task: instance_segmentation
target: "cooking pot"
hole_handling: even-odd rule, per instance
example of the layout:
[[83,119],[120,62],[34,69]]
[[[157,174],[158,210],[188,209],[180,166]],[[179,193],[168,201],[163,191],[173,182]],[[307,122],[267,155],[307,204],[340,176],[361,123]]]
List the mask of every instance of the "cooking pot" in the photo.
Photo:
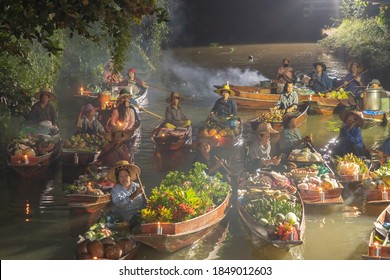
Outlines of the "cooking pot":
[[364,110],[381,110],[381,105],[382,99],[381,101],[382,96],[386,95],[386,93],[380,88],[367,88],[363,93],[363,104]]

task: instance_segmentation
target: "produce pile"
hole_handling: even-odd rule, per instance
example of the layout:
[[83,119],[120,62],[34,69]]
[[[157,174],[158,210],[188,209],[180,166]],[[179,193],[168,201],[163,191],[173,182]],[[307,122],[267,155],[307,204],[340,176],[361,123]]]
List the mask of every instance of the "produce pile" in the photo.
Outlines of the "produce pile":
[[255,174],[246,173],[240,179],[239,188],[256,189],[268,189],[277,190],[291,194],[295,193],[296,189],[291,183],[288,177],[273,171],[268,174],[263,174],[259,173]]
[[337,164],[336,166],[336,170],[339,175],[352,175],[350,176],[366,174],[368,171],[368,167],[364,162],[362,159],[351,153],[350,153],[348,154],[347,154],[342,157],[337,156],[336,159]]
[[390,163],[389,161],[383,164],[376,170],[372,172],[370,172],[370,175],[371,177],[377,179],[375,178],[383,179],[383,177],[388,176],[390,175]]
[[[92,225],[86,233],[81,236],[77,245],[76,254],[76,259],[100,259],[104,258],[109,259],[119,259],[127,255],[130,251],[136,247],[136,243],[130,234],[129,228],[127,223],[115,224],[108,224],[103,221],[99,221],[99,223]],[[115,230],[109,228],[114,225]]]
[[295,149],[289,154],[288,159],[289,160],[293,161],[312,162],[323,162],[323,159],[321,155],[317,152],[310,152],[312,151],[308,148],[303,148],[305,149]]
[[309,177],[303,178],[297,182],[298,184],[298,189],[317,191],[321,190],[325,191],[341,187],[339,185],[339,184],[336,179],[331,178],[327,175],[324,175],[320,177],[317,176],[308,178]]
[[213,119],[208,119],[205,124],[205,127],[199,130],[199,136],[201,137],[205,137],[212,136],[217,138],[218,139],[221,137],[229,137],[234,138],[232,137],[238,136],[242,133],[241,128],[241,123],[240,121],[236,119],[226,120],[226,118],[222,118],[219,122],[218,118],[214,116]]
[[310,88],[304,87],[296,87],[298,88],[294,88],[294,91],[298,93],[296,94],[303,95],[312,95],[316,93]]
[[325,94],[325,97],[330,98],[346,99],[350,96],[352,96],[352,92],[350,91],[345,92],[343,88],[340,88],[338,91],[334,90]]
[[90,151],[92,152],[101,150],[108,142],[104,137],[103,135],[99,134],[89,134],[85,133],[83,134],[78,134],[72,135],[69,139],[65,140],[63,144],[63,148],[73,150],[86,151]]
[[70,184],[64,187],[65,194],[78,194],[99,195],[103,195],[115,185],[106,178],[107,173],[105,170],[104,172],[100,172],[83,175],[79,176],[78,180],[75,180],[73,184]]
[[261,114],[257,119],[257,121],[262,122],[282,122],[283,116],[285,112],[285,110],[271,110]]
[[21,157],[25,155],[30,157],[37,156],[41,156],[46,154],[54,149],[55,144],[60,140],[59,136],[54,136],[38,134],[19,134],[18,137],[13,139],[10,143],[8,149],[9,154],[15,156]]
[[295,196],[284,193],[279,190],[258,190],[256,191],[251,189],[251,191],[239,191],[239,198],[246,212],[256,221],[267,230],[268,239],[277,240],[299,240],[299,234],[300,220],[302,217],[302,209],[300,204],[296,202]]
[[215,177],[208,176],[203,170],[208,167],[200,163],[195,163],[195,167],[187,173],[176,171],[170,171],[161,182],[159,186],[152,189],[151,195],[149,199],[147,207],[141,210],[142,223],[165,222],[179,222],[188,220],[209,212],[222,203],[226,197],[231,192],[231,188],[228,183],[221,181],[222,176],[219,172]]

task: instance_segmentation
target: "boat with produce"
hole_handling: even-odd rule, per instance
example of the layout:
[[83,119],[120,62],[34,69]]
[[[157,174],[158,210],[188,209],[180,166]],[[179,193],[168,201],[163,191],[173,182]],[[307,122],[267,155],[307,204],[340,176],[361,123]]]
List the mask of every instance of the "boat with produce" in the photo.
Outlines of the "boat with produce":
[[81,235],[77,243],[75,255],[77,260],[127,260],[134,259],[139,251],[140,243],[134,240],[129,229],[129,224],[125,222],[117,223],[109,223],[102,217],[99,221],[91,226],[88,231]]
[[362,255],[362,258],[366,260],[390,260],[390,204],[381,213],[378,217],[371,232],[368,244],[368,255]]
[[219,140],[216,146],[221,147],[231,147],[236,146],[242,144],[243,126],[243,122],[240,117],[236,117],[229,120],[228,121],[224,120],[218,121],[215,117],[212,120],[210,117],[205,121],[205,125],[201,128],[200,128],[198,133],[197,138],[208,137],[212,136]]
[[78,179],[74,181],[74,183],[65,186],[64,191],[66,195],[68,201],[68,205],[71,211],[76,211],[83,212],[94,213],[109,206],[111,200],[110,191],[115,185],[107,179],[107,170],[100,170],[93,173],[88,173],[84,175],[80,175]]
[[271,244],[276,248],[288,250],[296,246],[302,245],[305,228],[305,222],[304,205],[301,197],[299,193],[291,184],[287,177],[275,172],[261,172],[256,174],[247,174],[241,179],[240,188],[245,188],[239,190],[237,205],[240,221],[251,237],[253,242],[262,241],[264,243]]
[[334,167],[336,179],[337,179],[341,182],[349,183],[352,182],[360,182],[365,179],[369,177],[369,168],[368,164],[371,164],[371,160],[367,163],[360,158],[353,154],[351,153],[342,156],[344,157],[336,156],[331,162]]
[[182,248],[192,244],[212,232],[225,217],[229,207],[231,192],[231,188],[229,184],[221,180],[222,175],[218,173],[215,177],[211,177],[204,173],[205,164],[195,163],[195,167],[187,173],[175,171],[170,172],[162,181],[159,187],[153,189],[146,208],[141,211],[141,233],[134,234],[135,240],[139,241],[159,251],[166,252],[174,252]]
[[[256,131],[259,123],[264,122],[270,123],[272,126],[272,128],[278,131],[281,131],[283,127],[282,128],[282,123],[283,115],[285,114],[285,110],[275,110],[271,111],[268,111],[264,113],[263,113],[258,117],[249,121],[251,127],[253,131]],[[296,119],[296,123],[297,127],[298,127],[304,123],[307,119],[307,115],[309,107],[310,106],[303,106],[299,108],[299,114],[297,111],[298,116]]]
[[155,149],[158,150],[174,151],[190,145],[192,144],[192,126],[184,127],[179,127],[172,129],[164,127],[164,122],[156,127],[152,132],[151,138],[154,144]]
[[369,177],[363,180],[361,184],[364,190],[365,202],[369,205],[374,205],[379,206],[384,208],[390,204],[390,161],[383,164],[375,171],[369,173]]
[[7,163],[8,167],[15,171],[19,176],[27,178],[37,176],[43,172],[52,164],[58,160],[60,155],[62,143],[59,131],[52,135],[48,134],[43,134],[33,128],[34,132],[30,133],[25,133],[31,128],[23,128],[13,140],[11,140],[7,148],[8,156]]

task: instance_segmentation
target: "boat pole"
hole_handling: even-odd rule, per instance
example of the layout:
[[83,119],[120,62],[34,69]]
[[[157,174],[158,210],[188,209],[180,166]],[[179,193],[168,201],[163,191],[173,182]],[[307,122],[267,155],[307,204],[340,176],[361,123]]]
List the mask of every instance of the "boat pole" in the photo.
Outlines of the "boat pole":
[[148,199],[146,195],[145,190],[140,178],[138,172],[136,175],[138,181],[141,188],[142,194],[146,202],[147,203],[148,203]]

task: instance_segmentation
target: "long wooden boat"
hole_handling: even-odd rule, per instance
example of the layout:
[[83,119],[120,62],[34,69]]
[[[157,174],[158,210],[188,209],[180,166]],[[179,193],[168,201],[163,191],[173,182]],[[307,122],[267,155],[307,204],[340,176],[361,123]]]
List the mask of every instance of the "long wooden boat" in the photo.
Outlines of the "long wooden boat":
[[67,195],[68,203],[69,208],[73,211],[77,210],[83,212],[94,213],[101,210],[102,209],[109,205],[111,200],[111,196],[108,192],[107,194],[101,195],[97,195],[75,194],[69,194]]
[[371,190],[367,189],[365,189],[364,195],[366,203],[368,204],[377,205],[382,205],[385,207],[390,204],[390,197],[389,199],[390,194],[390,190],[386,190],[387,194],[387,199],[383,199],[384,196],[383,195],[384,190],[380,189]]
[[320,198],[320,192],[318,191],[310,190],[306,190],[298,187],[298,190],[301,195],[303,201],[305,205],[322,206],[326,206],[338,204],[343,204],[344,202],[342,195],[343,186],[340,183],[339,186],[340,187],[329,190],[325,190],[324,193],[324,198],[322,201]]
[[[303,108],[300,108],[300,113],[298,117],[296,119],[296,123],[297,127],[298,127],[304,123],[307,119],[307,117],[309,106],[303,106]],[[258,117],[254,119],[249,121],[252,129],[254,131],[256,131],[259,124],[260,123],[259,118],[260,117]],[[275,130],[280,131],[283,129],[282,122],[280,121],[276,121],[278,122],[269,122]]]
[[172,151],[180,149],[184,147],[192,144],[192,126],[184,128],[169,129],[164,127],[162,123],[153,129],[151,138],[154,144],[155,150],[163,150]]
[[54,145],[54,148],[50,151],[40,156],[28,156],[28,160],[27,163],[25,158],[21,156],[14,156],[8,153],[8,158],[7,163],[8,167],[15,171],[18,175],[25,178],[29,178],[37,176],[46,170],[52,164],[56,162],[59,158],[61,153],[62,141],[58,140]]
[[382,212],[378,217],[375,223],[375,227],[372,229],[369,240],[368,245],[368,255],[362,255],[362,258],[366,260],[390,260],[390,203]]
[[255,220],[245,209],[241,198],[237,199],[236,205],[238,210],[239,217],[244,227],[252,238],[255,240],[262,240],[269,244],[270,244],[279,249],[289,250],[292,248],[303,244],[303,238],[305,230],[305,216],[304,205],[301,197],[298,191],[296,194],[297,199],[295,203],[300,203],[302,211],[298,232],[297,240],[274,240],[269,237],[269,228],[263,224]]
[[343,99],[324,97],[315,94],[313,95],[299,95],[300,102],[308,106],[310,106],[311,110],[318,114],[326,115],[336,113],[338,109],[345,109],[346,107],[355,106],[356,103],[353,97],[348,97],[350,98]]
[[[219,206],[207,213],[192,219],[183,222],[175,223],[155,223],[141,224],[141,232],[134,235],[135,240],[137,240],[162,252],[174,252],[199,240],[216,228],[219,223],[226,215],[229,208],[230,193]],[[161,234],[157,233],[158,227],[161,227],[162,231]]]

